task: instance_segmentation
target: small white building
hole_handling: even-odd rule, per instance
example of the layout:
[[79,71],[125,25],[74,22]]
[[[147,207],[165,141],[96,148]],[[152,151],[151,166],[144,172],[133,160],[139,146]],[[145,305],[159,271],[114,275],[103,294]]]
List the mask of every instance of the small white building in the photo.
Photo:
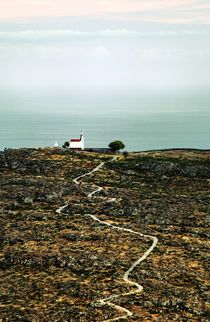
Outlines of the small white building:
[[80,137],[79,139],[70,139],[69,144],[69,148],[72,150],[84,150],[84,137],[83,132],[81,132]]

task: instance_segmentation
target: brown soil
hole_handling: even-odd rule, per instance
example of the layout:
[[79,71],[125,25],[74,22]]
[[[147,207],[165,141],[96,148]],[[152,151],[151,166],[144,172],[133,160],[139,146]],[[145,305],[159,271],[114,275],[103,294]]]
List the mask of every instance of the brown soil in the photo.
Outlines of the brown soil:
[[[49,149],[18,149],[0,153],[0,219],[0,322],[19,321],[44,321],[101,322],[121,314],[108,306],[100,306],[98,302],[100,298],[129,291],[130,287],[121,279],[124,273],[150,246],[152,242],[126,232],[113,230],[92,220],[86,214],[94,214],[101,220],[157,237],[159,241],[152,254],[132,272],[131,279],[142,285],[145,289],[141,294],[118,298],[115,303],[125,307],[135,313],[128,321],[208,321],[208,289],[209,273],[208,269],[210,194],[210,152],[178,151],[140,153],[130,153],[125,159],[121,155],[118,162],[109,162],[95,174],[84,178],[79,186],[73,183],[74,178],[91,170],[102,161],[109,161],[111,156],[88,153],[72,153]],[[105,189],[90,199],[86,195],[95,190],[95,184]],[[56,210],[64,204],[69,204],[60,215]]]

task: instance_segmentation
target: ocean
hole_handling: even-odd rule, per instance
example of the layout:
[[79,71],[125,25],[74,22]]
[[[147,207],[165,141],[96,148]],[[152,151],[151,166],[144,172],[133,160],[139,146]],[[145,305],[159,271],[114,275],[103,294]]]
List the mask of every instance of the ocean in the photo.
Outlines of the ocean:
[[121,140],[126,146],[125,150],[130,151],[171,148],[191,148],[210,149],[210,94],[175,95],[171,94],[164,95],[134,94],[111,94],[107,95],[101,94],[96,95],[60,93],[12,93],[1,91],[0,96],[0,150],[7,148],[34,147],[53,147],[56,140],[60,146],[71,138],[79,137],[81,129],[84,133],[86,148],[107,147],[112,140]]

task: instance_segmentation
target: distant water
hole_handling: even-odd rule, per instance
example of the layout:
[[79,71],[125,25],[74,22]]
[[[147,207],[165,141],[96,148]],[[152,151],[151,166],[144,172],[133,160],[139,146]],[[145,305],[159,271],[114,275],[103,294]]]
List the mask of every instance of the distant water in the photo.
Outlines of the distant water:
[[112,141],[116,139],[122,140],[126,146],[126,151],[135,151],[152,149],[171,148],[210,148],[210,101],[209,97],[198,96],[189,98],[181,97],[141,97],[137,96],[133,97],[111,96],[107,98],[101,97],[87,97],[83,99],[66,95],[53,96],[39,95],[10,95],[1,93],[0,98],[0,151],[5,148],[34,147],[44,147],[53,146],[56,140],[61,145],[70,138],[79,136],[81,130],[83,130],[85,137],[85,143],[86,147],[106,147]]

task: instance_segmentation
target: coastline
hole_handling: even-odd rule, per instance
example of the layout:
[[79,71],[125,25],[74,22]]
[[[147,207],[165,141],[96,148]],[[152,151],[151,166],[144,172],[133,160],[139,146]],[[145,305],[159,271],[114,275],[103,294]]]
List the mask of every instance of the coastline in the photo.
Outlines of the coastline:
[[[176,147],[178,148],[161,148],[144,150],[134,151],[128,151],[128,153],[137,153],[162,152],[177,151],[196,152],[210,152],[210,149],[198,148],[183,148]],[[22,149],[29,150],[41,150],[50,149],[52,150],[56,149],[62,151],[67,151],[61,147],[22,147],[19,147],[15,148],[5,148],[0,150],[0,152],[4,152],[5,149],[12,150],[24,150]],[[83,151],[85,152],[89,152],[91,153],[96,151],[94,150],[100,150],[104,148],[87,148]],[[124,151],[120,151],[121,155]],[[76,151],[79,152],[84,152],[82,151]],[[71,151],[69,151],[69,152],[73,152]],[[102,152],[101,154],[103,154]]]

